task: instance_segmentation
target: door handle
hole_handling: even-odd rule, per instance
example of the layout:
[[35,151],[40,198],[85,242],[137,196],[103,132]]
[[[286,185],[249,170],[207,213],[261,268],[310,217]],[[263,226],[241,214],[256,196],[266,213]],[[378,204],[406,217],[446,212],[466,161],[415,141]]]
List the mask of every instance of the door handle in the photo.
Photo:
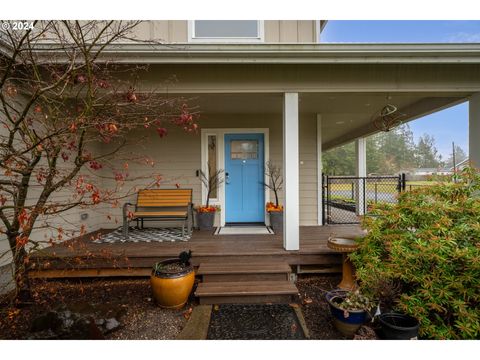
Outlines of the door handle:
[[229,174],[227,171],[225,174],[225,183],[226,185],[230,184],[229,178]]

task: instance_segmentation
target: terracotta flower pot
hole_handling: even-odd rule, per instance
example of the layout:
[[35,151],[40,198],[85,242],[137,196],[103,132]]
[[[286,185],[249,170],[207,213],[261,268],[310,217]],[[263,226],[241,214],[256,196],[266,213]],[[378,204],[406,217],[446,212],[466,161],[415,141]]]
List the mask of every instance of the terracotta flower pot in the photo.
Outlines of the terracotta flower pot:
[[[182,270],[177,272],[159,272],[155,273],[155,270],[152,271],[151,280],[151,284],[154,298],[160,307],[166,308],[177,309],[183,307],[187,301],[194,284],[195,275],[193,267],[190,264]],[[168,259],[159,263],[166,265],[179,262],[179,259]]]

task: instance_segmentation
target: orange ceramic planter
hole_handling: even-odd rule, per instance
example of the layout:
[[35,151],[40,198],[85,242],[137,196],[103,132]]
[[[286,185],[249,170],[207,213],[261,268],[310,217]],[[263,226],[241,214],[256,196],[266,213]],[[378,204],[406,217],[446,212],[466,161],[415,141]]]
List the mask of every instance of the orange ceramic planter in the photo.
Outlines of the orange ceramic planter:
[[[194,284],[195,276],[193,268],[190,266],[182,272],[176,273],[161,273],[156,275],[152,271],[151,280],[151,284],[153,292],[153,296],[159,306],[166,308],[177,309],[183,307],[187,301]],[[170,259],[162,262],[162,263],[166,264],[179,261],[176,259]]]

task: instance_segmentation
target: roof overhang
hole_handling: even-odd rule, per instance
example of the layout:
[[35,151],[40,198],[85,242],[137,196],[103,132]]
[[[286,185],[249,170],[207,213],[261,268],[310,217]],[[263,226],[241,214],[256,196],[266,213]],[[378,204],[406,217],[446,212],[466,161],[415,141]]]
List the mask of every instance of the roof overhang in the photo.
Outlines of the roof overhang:
[[[111,45],[104,49],[102,58],[106,61],[129,64],[193,63],[236,64],[260,63],[267,64],[333,64],[337,63],[350,64],[373,64],[377,63],[396,64],[414,63],[425,64],[437,64],[480,63],[480,43],[441,43],[437,44],[417,43],[398,44],[382,43],[329,43],[289,44],[285,43],[251,44],[187,44],[183,43],[167,44],[124,43]],[[48,43],[39,43],[35,45],[37,55],[48,57],[55,53],[57,61],[62,52],[58,48],[58,44]],[[0,51],[8,56],[11,51],[8,44],[0,39]]]

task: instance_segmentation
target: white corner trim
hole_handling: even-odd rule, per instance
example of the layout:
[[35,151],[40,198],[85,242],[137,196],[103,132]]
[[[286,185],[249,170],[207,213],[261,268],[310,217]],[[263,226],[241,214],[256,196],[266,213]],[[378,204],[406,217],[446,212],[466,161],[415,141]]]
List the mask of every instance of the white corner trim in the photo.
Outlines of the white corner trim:
[[315,20],[315,43],[320,43],[321,35],[321,29],[320,20]]
[[188,20],[188,43],[202,43],[206,44],[211,43],[261,43],[265,42],[264,20],[257,20],[258,25],[258,37],[195,37],[195,20]]
[[323,175],[322,152],[322,114],[316,114],[317,138],[317,225],[323,225],[323,201],[322,197],[323,185]]
[[469,156],[470,164],[476,168],[480,169],[480,110],[480,93],[474,93],[469,99]]
[[287,250],[299,250],[300,245],[299,232],[299,220],[300,216],[299,197],[299,110],[298,93],[284,93],[283,112],[283,163],[284,193],[284,226],[283,236],[284,248]]
[[[269,161],[270,157],[269,148],[270,150],[269,128],[201,128],[201,167],[204,172],[207,171],[208,145],[208,135],[217,135],[217,163],[219,169],[225,169],[225,141],[224,143],[225,134],[246,133],[260,133],[264,135],[264,162]],[[221,206],[220,217],[220,226],[225,226],[225,209],[226,203],[225,186],[222,184],[218,190],[218,199],[211,201],[212,204]],[[269,189],[265,187],[265,193],[264,195],[265,203],[270,201],[270,193]],[[206,190],[202,184],[202,202],[205,203],[206,199]],[[265,224],[269,226],[269,219],[265,211]],[[265,173],[263,181],[268,182],[268,177]]]
[[[356,152],[356,177],[367,177],[366,154],[366,137],[356,138],[355,144]],[[366,192],[364,188],[365,184],[360,178],[357,182],[356,191],[356,213],[360,216],[364,215],[365,211],[366,203],[365,205],[366,198],[362,195]]]

